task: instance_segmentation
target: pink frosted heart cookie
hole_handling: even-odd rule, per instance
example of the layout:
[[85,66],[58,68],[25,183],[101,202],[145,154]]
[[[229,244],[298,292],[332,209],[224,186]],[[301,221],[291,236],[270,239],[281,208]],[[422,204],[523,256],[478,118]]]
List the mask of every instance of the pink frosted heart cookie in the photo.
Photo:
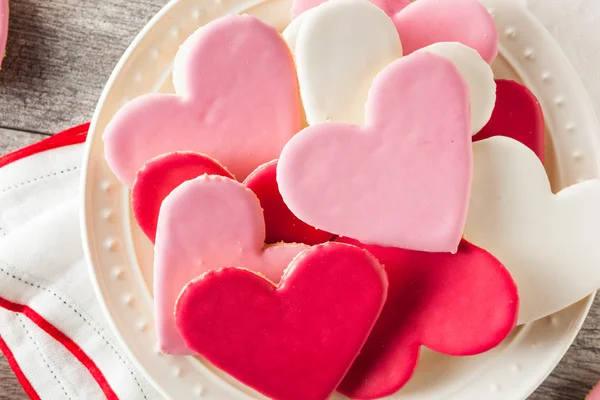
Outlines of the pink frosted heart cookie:
[[0,67],[1,69],[3,59],[5,55],[5,51],[7,40],[8,35],[9,13],[9,9],[8,0],[0,0]]
[[226,267],[243,267],[264,275],[273,282],[278,282],[291,260],[308,246],[296,244],[281,244],[264,247],[265,231],[264,219],[260,204],[254,193],[237,181],[219,176],[205,175],[181,184],[168,195],[163,202],[159,216],[155,247],[154,280],[154,294],[156,323],[159,345],[165,353],[181,355],[196,354],[186,346],[175,325],[173,310],[179,293],[188,282],[211,270]]
[[237,178],[242,180],[259,165],[277,158],[283,146],[301,127],[301,110],[296,73],[292,56],[284,40],[274,28],[251,16],[230,15],[213,21],[196,31],[180,48],[174,61],[173,80],[177,95],[151,94],[140,97],[130,102],[117,113],[104,132],[105,154],[109,166],[123,183],[131,187],[138,169],[155,156],[174,151],[191,151],[207,154],[225,164]]
[[280,242],[297,243],[304,243],[309,245],[313,245],[329,241],[334,236],[330,233],[319,230],[299,220],[289,209],[284,202],[279,191],[276,179],[277,161],[273,161],[259,167],[247,177],[244,184],[256,194],[263,209],[266,228],[266,243],[276,243]]
[[172,152],[154,158],[148,162],[137,172],[131,195],[132,208],[133,214],[140,227],[154,244],[159,213],[162,202],[174,189],[184,182],[205,174],[212,175],[219,175],[234,179],[226,168],[208,156],[191,152]]
[[542,109],[538,100],[532,92],[524,86],[511,80],[497,80],[496,103],[490,119],[486,126],[474,137],[474,142],[496,136],[504,136],[512,138],[522,143],[534,151],[540,160],[544,162],[544,133],[545,127]]
[[516,324],[519,301],[517,287],[506,268],[489,253],[463,240],[456,254],[442,253],[429,253],[375,246],[367,246],[353,239],[340,238],[336,241],[352,244],[365,249],[375,256],[385,268],[389,281],[388,297],[383,310],[368,340],[339,388],[343,394],[355,399],[373,399],[389,395],[400,389],[413,374],[419,357],[420,346],[424,346],[441,353],[458,356],[476,355],[499,345]]
[[189,283],[182,292],[177,302],[175,313],[178,328],[189,347],[216,366],[242,382],[270,398],[292,400],[322,400],[329,397],[342,379],[366,340],[384,304],[387,291],[387,279],[382,267],[370,254],[356,247],[337,243],[329,243],[311,248],[300,254],[290,265],[279,286],[246,269],[228,268],[209,272]]
[[453,63],[440,56],[424,52],[402,58],[392,63],[377,75],[369,92],[364,126],[335,123],[317,124],[305,129],[291,139],[283,150],[278,164],[277,177],[280,191],[286,204],[296,216],[311,226],[337,234],[356,238],[366,243],[435,252],[455,252],[460,242],[466,217],[472,171],[472,153],[468,89],[465,81]]
[[484,60],[491,64],[498,53],[498,31],[492,17],[483,4],[476,0],[419,0],[412,3],[392,18],[400,36],[405,55],[436,42],[458,42],[477,50]]

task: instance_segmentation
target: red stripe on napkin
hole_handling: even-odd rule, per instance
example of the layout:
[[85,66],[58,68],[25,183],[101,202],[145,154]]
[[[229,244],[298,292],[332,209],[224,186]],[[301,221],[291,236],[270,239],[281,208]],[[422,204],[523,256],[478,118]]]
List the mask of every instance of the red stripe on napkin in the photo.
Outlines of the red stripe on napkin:
[[[87,369],[98,384],[108,400],[119,400],[117,396],[100,370],[93,361],[77,344],[39,314],[34,310],[28,306],[14,303],[0,297],[0,307],[4,308],[10,311],[21,313],[27,317],[39,327],[61,344],[80,361],[83,366]],[[9,357],[4,349],[0,348],[9,360]],[[25,389],[25,387],[17,374],[17,377]],[[5,346],[8,351],[11,355],[10,350]]]
[[37,143],[31,145],[24,148],[0,157],[0,168],[18,160],[49,150],[70,145],[78,144],[85,142],[90,125],[90,123],[86,123],[63,131]]
[[7,360],[9,365],[13,371],[19,382],[28,396],[33,400],[41,400],[40,397],[35,390],[21,369],[11,350],[9,348],[6,343],[0,335],[0,351],[3,353]]

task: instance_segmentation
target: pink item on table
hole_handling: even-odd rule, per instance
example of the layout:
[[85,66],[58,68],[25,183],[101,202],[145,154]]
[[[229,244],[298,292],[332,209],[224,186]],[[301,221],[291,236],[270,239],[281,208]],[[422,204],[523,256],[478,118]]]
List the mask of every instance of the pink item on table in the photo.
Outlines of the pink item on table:
[[392,63],[377,75],[370,90],[366,107],[366,124],[362,126],[337,123],[317,124],[305,129],[292,138],[283,149],[277,168],[277,177],[280,191],[286,204],[297,217],[312,226],[337,234],[356,238],[365,243],[435,252],[455,252],[461,239],[466,218],[472,173],[472,152],[469,98],[467,84],[451,61],[439,56],[424,52],[404,57]]
[[173,152],[154,158],[145,164],[138,172],[131,193],[132,210],[135,218],[140,227],[154,244],[160,208],[164,199],[177,187],[182,183],[205,174],[224,176],[230,178],[234,178],[225,167],[209,157],[198,153],[186,152]]
[[532,92],[524,86],[514,81],[508,80],[496,80],[497,87],[496,96],[496,103],[490,120],[482,130],[474,136],[473,141],[479,141],[494,136],[505,136],[515,139],[528,147],[544,162],[545,142],[545,126],[543,112],[538,100]]
[[244,184],[256,194],[260,202],[263,209],[266,228],[266,243],[274,243],[283,242],[292,243],[296,242],[311,245],[319,244],[333,239],[333,234],[315,228],[301,221],[292,213],[284,202],[281,196],[276,179],[277,161],[275,160],[259,167],[247,177]]
[[313,247],[303,252],[291,263],[279,286],[247,269],[226,268],[209,272],[189,283],[182,292],[177,302],[175,313],[178,327],[188,346],[220,369],[270,398],[281,400],[322,400],[329,397],[342,379],[364,344],[380,313],[386,299],[388,282],[384,270],[374,257],[365,251],[356,247],[337,243],[329,243]]
[[[398,31],[402,43],[403,53],[407,55],[417,50],[437,42],[459,42],[478,51],[482,58],[491,65],[498,52],[498,32],[492,17],[484,6],[476,0],[420,0],[412,2],[405,0],[371,0],[372,3],[382,8],[393,21]],[[303,12],[324,2],[324,0],[292,0],[292,17],[297,17]]]
[[586,396],[585,400],[600,400],[600,384],[596,384],[596,385],[588,395],[589,396]]
[[274,282],[278,282],[291,260],[308,246],[297,244],[279,244],[265,247],[265,227],[263,214],[259,201],[252,191],[239,182],[228,178],[212,175],[205,175],[181,184],[168,195],[163,202],[159,216],[155,247],[154,280],[154,293],[157,334],[160,347],[165,353],[180,355],[196,354],[186,346],[176,328],[173,311],[177,297],[187,283],[210,270],[226,267],[243,267],[262,274]]
[[516,285],[507,269],[489,253],[463,240],[456,254],[442,253],[429,253],[365,245],[353,239],[340,238],[336,241],[358,246],[368,251],[376,257],[384,267],[389,280],[388,298],[381,315],[368,340],[339,388],[342,393],[354,399],[373,399],[393,394],[403,386],[413,374],[419,358],[420,345],[441,353],[457,356],[467,356],[482,353],[500,344],[516,325],[519,300]]
[[5,55],[7,39],[8,35],[9,15],[9,7],[8,0],[0,0],[0,67],[1,69],[3,59]]
[[174,151],[192,151],[209,155],[226,165],[237,178],[242,180],[259,165],[277,158],[283,146],[301,127],[301,108],[296,73],[292,56],[286,43],[276,29],[251,16],[230,15],[210,22],[190,36],[178,51],[174,64],[173,81],[177,95],[155,94],[144,95],[125,105],[115,116],[104,131],[105,157],[112,170],[125,185],[131,188],[137,171],[149,160],[159,155]]

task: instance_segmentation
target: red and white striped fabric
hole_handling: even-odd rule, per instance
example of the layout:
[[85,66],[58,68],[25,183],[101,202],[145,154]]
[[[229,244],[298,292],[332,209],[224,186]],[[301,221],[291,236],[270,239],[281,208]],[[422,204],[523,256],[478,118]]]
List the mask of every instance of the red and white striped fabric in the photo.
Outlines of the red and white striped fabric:
[[69,130],[37,144],[0,158],[0,347],[26,392],[33,399],[157,399],[161,398],[142,376],[117,342],[106,321],[96,300],[83,256],[80,236],[78,191],[81,160],[88,124]]

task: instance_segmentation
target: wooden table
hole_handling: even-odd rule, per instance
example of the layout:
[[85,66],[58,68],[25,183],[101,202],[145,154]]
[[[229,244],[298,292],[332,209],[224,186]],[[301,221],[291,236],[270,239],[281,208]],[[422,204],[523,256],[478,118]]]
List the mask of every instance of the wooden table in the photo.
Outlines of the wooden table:
[[[162,6],[167,0],[10,0],[10,31],[7,55],[0,76],[0,155],[37,141],[63,129],[90,119],[101,91],[112,70],[125,49],[140,29]],[[595,302],[593,309],[576,341],[552,375],[530,398],[536,400],[581,400],[600,377],[600,307],[600,300]],[[0,400],[17,400],[27,398],[10,369],[4,357],[0,356]]]

